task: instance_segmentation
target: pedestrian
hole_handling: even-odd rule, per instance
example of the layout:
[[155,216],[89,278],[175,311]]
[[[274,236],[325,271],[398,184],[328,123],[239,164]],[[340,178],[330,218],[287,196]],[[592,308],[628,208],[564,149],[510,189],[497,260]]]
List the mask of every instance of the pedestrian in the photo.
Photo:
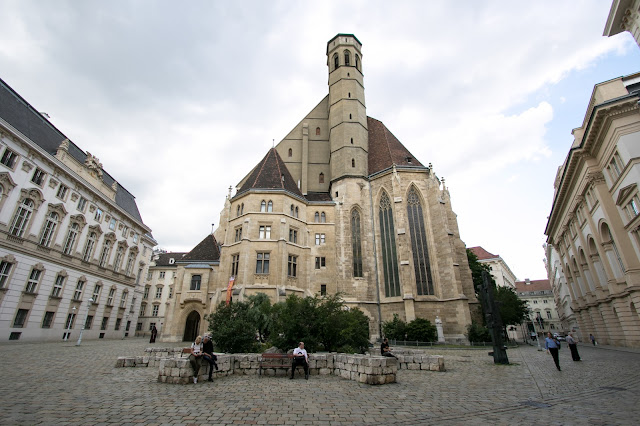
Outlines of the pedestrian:
[[578,351],[577,347],[577,343],[573,337],[571,332],[569,332],[566,338],[566,341],[569,347],[573,361],[581,361]]
[[388,338],[384,338],[384,339],[381,345],[381,354],[382,356],[398,358],[391,352],[390,346],[389,348]]
[[213,369],[215,366],[215,370],[219,370],[216,362],[218,357],[213,353],[213,344],[209,335],[205,335],[203,339],[203,359],[209,363],[209,370],[208,381],[211,382],[213,381],[212,376]]
[[559,359],[558,352],[560,348],[560,344],[558,340],[552,336],[551,332],[548,332],[545,341],[545,350],[552,355],[553,359],[558,371],[562,371],[559,364]]
[[202,361],[203,348],[202,339],[201,335],[197,337],[194,343],[192,343],[191,348],[192,354],[188,357],[194,372],[193,380],[194,384],[196,384]]
[[292,367],[291,375],[290,379],[293,379],[297,364],[298,365],[302,365],[304,369],[305,374],[305,378],[307,381],[309,376],[308,357],[307,351],[304,348],[304,342],[300,342],[298,347],[293,350]]
[[595,338],[593,334],[590,334],[589,336],[591,343],[592,341],[593,346],[596,346],[596,342]]
[[155,343],[155,342],[157,335],[157,329],[155,325],[154,324],[151,330],[151,334],[150,343]]

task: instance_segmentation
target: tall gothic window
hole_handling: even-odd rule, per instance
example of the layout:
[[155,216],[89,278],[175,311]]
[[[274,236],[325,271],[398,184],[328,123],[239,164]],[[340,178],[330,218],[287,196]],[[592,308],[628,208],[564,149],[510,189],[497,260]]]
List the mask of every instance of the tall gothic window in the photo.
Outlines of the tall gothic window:
[[414,186],[412,187],[408,195],[407,209],[413,256],[414,269],[418,295],[433,295],[434,293],[428,250],[424,221],[422,208],[419,197]]
[[388,297],[400,296],[400,287],[396,247],[392,208],[387,192],[383,193],[380,201],[379,214],[381,238],[383,268],[385,285],[385,296]]
[[354,209],[351,215],[351,235],[352,241],[353,263],[353,277],[363,277],[362,264],[361,232],[360,218],[360,214],[358,210]]

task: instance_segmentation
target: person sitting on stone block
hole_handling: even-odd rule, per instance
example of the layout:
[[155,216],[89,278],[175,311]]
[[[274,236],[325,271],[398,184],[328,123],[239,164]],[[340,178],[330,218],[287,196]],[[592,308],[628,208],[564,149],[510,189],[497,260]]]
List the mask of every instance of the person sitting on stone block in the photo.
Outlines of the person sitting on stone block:
[[294,349],[293,354],[291,375],[290,379],[294,379],[295,370],[298,365],[302,365],[304,369],[305,373],[305,379],[309,380],[308,379],[309,375],[308,356],[307,352],[304,348],[304,342],[300,342],[298,347]]
[[390,346],[389,348],[388,338],[384,338],[384,339],[381,345],[381,355],[383,356],[397,358],[391,351]]
[[209,363],[209,370],[208,381],[213,381],[212,376],[213,369],[215,366],[215,370],[218,370],[218,366],[216,362],[218,357],[213,353],[213,344],[209,335],[205,335],[203,342],[203,359]]
[[194,372],[193,382],[196,384],[202,361],[203,350],[202,337],[198,335],[194,343],[192,343],[191,348],[192,354],[188,357]]

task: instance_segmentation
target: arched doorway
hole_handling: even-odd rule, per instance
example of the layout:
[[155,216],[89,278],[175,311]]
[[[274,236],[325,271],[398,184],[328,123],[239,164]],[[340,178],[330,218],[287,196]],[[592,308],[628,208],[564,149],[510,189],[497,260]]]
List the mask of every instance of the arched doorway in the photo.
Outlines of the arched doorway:
[[186,320],[184,333],[183,337],[183,341],[189,341],[193,342],[198,335],[200,320],[200,314],[196,311],[192,311],[188,316]]

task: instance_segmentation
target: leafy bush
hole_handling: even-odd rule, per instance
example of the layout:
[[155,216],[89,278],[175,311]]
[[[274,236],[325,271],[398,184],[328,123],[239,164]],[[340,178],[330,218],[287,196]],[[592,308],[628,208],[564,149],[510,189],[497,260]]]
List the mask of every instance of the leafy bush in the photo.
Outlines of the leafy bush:
[[407,324],[406,328],[407,340],[413,341],[428,342],[432,342],[437,340],[437,330],[435,325],[431,324],[429,320],[422,318],[417,318]]
[[253,352],[256,348],[256,329],[250,314],[250,305],[245,302],[234,302],[228,305],[224,301],[218,305],[216,311],[205,318],[209,323],[209,331],[213,342],[217,350],[224,352],[236,353],[249,352]]
[[399,319],[398,315],[394,313],[392,321],[385,321],[383,324],[383,330],[384,336],[390,339],[397,340],[405,340],[406,327],[407,325],[403,320]]
[[479,342],[479,343],[486,342],[490,342],[492,341],[490,333],[488,328],[481,325],[473,321],[467,328],[468,332],[467,333],[467,337],[470,342],[474,343]]

